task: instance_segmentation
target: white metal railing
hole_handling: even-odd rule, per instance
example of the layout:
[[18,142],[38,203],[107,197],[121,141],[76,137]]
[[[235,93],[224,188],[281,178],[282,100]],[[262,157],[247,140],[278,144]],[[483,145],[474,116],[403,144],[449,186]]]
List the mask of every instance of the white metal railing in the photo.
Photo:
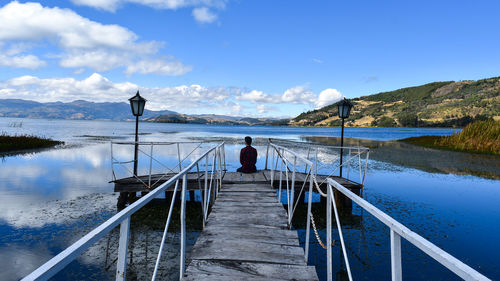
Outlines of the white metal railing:
[[[180,221],[181,221],[180,250],[180,278],[184,276],[186,253],[186,223],[185,219],[186,209],[186,204],[187,178],[188,173],[196,167],[198,175],[198,180],[200,180],[200,174],[199,163],[205,160],[204,183],[202,201],[203,225],[205,225],[208,214],[209,205],[214,201],[221,186],[223,174],[223,159],[225,155],[224,143],[223,142],[205,151],[202,155],[164,183],[112,217],[100,225],[70,246],[25,277],[21,280],[47,280],[63,269],[67,265],[100,239],[107,234],[117,226],[120,225],[120,232],[116,276],[116,280],[126,280],[127,257],[131,215],[135,213],[153,199],[156,198],[169,187],[174,186],[172,200],[166,222],[162,240],[152,276],[152,280],[155,280],[172,214],[174,203],[180,180],[182,179]],[[209,160],[212,160],[211,167],[211,171],[209,171]]]
[[[301,147],[307,151],[307,156],[303,158],[312,161],[315,165],[315,173],[318,174],[318,171],[328,171],[327,177],[332,176],[337,173],[341,167],[347,170],[343,177],[349,180],[353,180],[351,171],[357,166],[359,174],[359,179],[355,179],[363,186],[365,181],[368,166],[368,162],[370,150],[369,148],[360,146],[338,146],[322,145],[278,139],[269,140],[269,142],[273,141],[276,144],[280,142],[293,144],[294,146]],[[320,161],[319,153],[325,153],[334,158],[333,160],[328,163]],[[344,157],[342,163],[340,163],[340,151],[343,151]],[[268,170],[268,155],[266,155],[265,169]],[[325,183],[323,180],[320,185]],[[266,153],[269,154],[269,148]],[[277,170],[277,166],[273,169]]]
[[[271,154],[271,185],[273,186],[275,178],[275,171],[279,173],[278,199],[281,203],[281,197],[283,181],[286,181],[286,199],[289,228],[291,225],[295,209],[299,202],[295,202],[294,193],[294,187],[298,162],[305,164],[305,171],[306,177],[303,181],[302,192],[307,181],[309,182],[308,202],[306,223],[305,260],[308,261],[311,223],[312,221],[317,240],[327,250],[327,280],[332,280],[332,233],[333,229],[332,220],[332,209],[335,216],[336,227],[339,235],[343,255],[349,280],[353,280],[349,261],[343,236],[337,205],[334,194],[335,190],[345,195],[390,228],[391,261],[392,281],[402,281],[401,236],[463,279],[468,280],[491,280],[449,254],[392,218],[343,186],[332,178],[326,178],[326,194],[321,189],[322,183],[318,183],[316,169],[318,162],[316,157],[313,161],[289,149],[270,142],[268,147],[266,159],[266,167],[269,163],[267,159]],[[325,197],[327,206],[326,211],[326,243],[322,242],[315,227],[312,212],[312,195],[315,190],[320,196]],[[357,147],[352,150],[361,151]],[[367,165],[365,163],[365,174]]]
[[[316,179],[316,163],[300,155],[293,151],[270,142],[268,146],[266,160],[266,167],[268,161],[267,159],[269,155],[269,148],[271,148],[272,158],[270,173],[271,171],[271,186],[274,186],[275,170],[279,163],[279,178],[278,199],[280,203],[283,185],[283,173],[285,174],[286,188],[286,197],[288,220],[288,225],[291,229],[292,223],[293,215],[300,200],[295,201],[295,186],[296,172],[298,167],[296,162],[300,162],[305,165],[305,169],[306,179],[305,177],[298,198],[300,198],[308,181],[309,181],[308,208],[307,213],[311,215],[312,201],[312,196],[313,184],[317,184]],[[308,215],[306,225],[305,260],[308,261],[310,233],[310,224],[311,216]],[[291,177],[291,185],[288,183]]]
[[[134,164],[135,160],[120,160],[115,154],[113,146],[135,146],[136,142],[110,142],[111,160],[112,181],[116,181],[117,179],[115,168],[117,165],[127,172],[125,176],[137,178],[135,179],[144,185],[148,189],[153,189],[165,178],[181,171],[186,160],[196,151],[201,148],[203,142],[189,142],[185,141],[183,142],[137,142],[138,152],[147,157],[148,159],[149,169],[147,174],[147,182],[137,175],[134,174],[133,169],[129,168],[126,164]],[[154,148],[160,146],[170,146],[176,151],[171,151],[177,159],[177,162],[172,168],[163,163],[156,157],[154,157]],[[153,172],[153,163],[162,168],[162,172],[158,174],[160,177],[152,181]],[[223,161],[224,170],[226,166],[225,156],[224,156]],[[185,147],[188,145],[194,146],[194,148]],[[181,147],[183,151],[181,152]]]
[[[327,240],[331,240],[331,212],[333,207],[336,218],[337,226],[339,233],[341,239],[344,257],[346,256],[345,248],[342,237],[341,228],[334,196],[334,189],[346,196],[380,221],[390,228],[391,264],[392,280],[402,280],[401,240],[401,237],[405,239],[464,280],[491,280],[486,277],[475,270],[449,254],[421,236],[414,232],[365,200],[352,192],[331,178],[327,178]],[[328,272],[328,276],[331,276],[332,272],[331,258],[332,252],[331,245],[327,245]],[[346,258],[346,264],[350,276],[350,271],[348,262]]]

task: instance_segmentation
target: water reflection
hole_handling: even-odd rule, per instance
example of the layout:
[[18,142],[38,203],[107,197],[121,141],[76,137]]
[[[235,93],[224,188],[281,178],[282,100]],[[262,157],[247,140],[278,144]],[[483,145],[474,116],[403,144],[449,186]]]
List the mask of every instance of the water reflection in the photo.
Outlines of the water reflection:
[[[346,145],[359,145],[371,148],[370,159],[389,164],[409,168],[413,168],[433,173],[438,173],[464,175],[471,175],[494,179],[500,179],[500,157],[492,155],[475,154],[426,148],[398,141],[380,141],[361,139],[345,139]],[[302,140],[317,143],[332,145],[338,145],[341,139],[334,137],[319,137],[303,136]],[[387,166],[376,167],[375,163],[371,163],[370,168],[386,169]]]
[[[43,135],[68,142],[62,149],[45,150],[39,153],[4,157],[0,167],[0,261],[0,276],[0,280],[16,280],[62,250],[115,213],[117,196],[113,192],[113,185],[108,183],[111,178],[109,139],[131,141],[135,124],[124,122],[27,120],[23,122],[23,128],[4,128],[10,132]],[[500,232],[499,181],[461,175],[479,175],[490,178],[498,178],[500,167],[495,157],[432,150],[394,142],[383,142],[359,140],[360,145],[372,147],[364,198],[426,238],[490,277],[498,279],[500,271],[496,261],[500,259],[495,242]],[[330,128],[296,128],[208,126],[193,126],[178,124],[140,124],[146,135],[141,135],[141,141],[211,140],[216,141],[222,139],[227,140],[226,153],[228,170],[233,171],[239,166],[239,149],[243,146],[241,138],[248,134],[254,136],[259,156],[257,168],[264,169],[267,137],[338,144],[335,138],[301,137],[305,135],[322,136],[338,136],[339,130]],[[350,216],[341,216],[355,279],[390,279],[389,230],[354,205]],[[80,279],[110,280],[114,278],[116,232],[104,238],[87,253],[69,265],[57,280]],[[141,218],[144,224],[135,226],[133,264],[130,276],[143,280],[141,272],[152,272],[145,264],[150,263],[158,246],[158,238],[162,230],[167,211],[154,209],[151,219]],[[405,279],[440,279],[453,280],[455,277],[407,243],[403,242],[404,268]],[[429,130],[389,130],[347,129],[346,135],[352,137],[367,136],[376,139],[393,139],[424,134]],[[311,243],[310,257],[320,276],[325,277],[325,251],[316,243]],[[165,256],[165,278],[169,273],[167,266],[177,274],[175,241],[179,241],[175,229]],[[176,166],[177,155],[169,149],[155,148],[155,155],[169,166]],[[326,147],[319,152],[319,160],[325,164],[337,162],[335,151]],[[338,243],[334,250],[334,265],[340,279],[344,271]],[[118,157],[129,160],[133,158],[133,150],[125,146],[114,151]],[[324,221],[325,211],[318,202],[314,215],[321,225]],[[140,173],[149,172],[148,157],[140,156]],[[189,162],[198,157],[204,149],[200,149],[189,156]],[[193,242],[199,230],[194,226],[189,237]],[[304,237],[303,225],[296,224],[302,242]],[[161,172],[165,169],[158,165],[153,167],[153,172]],[[182,151],[183,158],[191,150],[187,148]],[[308,151],[300,147],[299,152],[305,156]],[[451,130],[441,130],[439,134],[449,134]],[[325,234],[320,225],[320,234],[324,240]],[[0,117],[0,127],[6,122]],[[16,261],[27,260],[19,265]],[[327,168],[322,173],[330,173]]]

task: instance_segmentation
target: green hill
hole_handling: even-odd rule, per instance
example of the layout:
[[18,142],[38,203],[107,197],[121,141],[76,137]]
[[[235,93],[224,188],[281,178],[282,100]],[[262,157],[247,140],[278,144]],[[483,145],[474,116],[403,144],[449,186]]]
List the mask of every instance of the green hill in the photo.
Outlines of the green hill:
[[[352,99],[354,107],[350,117],[346,121],[347,126],[405,127],[462,127],[476,120],[486,120],[491,119],[500,120],[500,77],[474,81],[460,81],[436,82],[414,87],[405,88]],[[319,109],[303,113],[290,121],[287,125],[298,126],[340,126],[340,121],[337,115],[337,109],[335,105],[330,105]]]

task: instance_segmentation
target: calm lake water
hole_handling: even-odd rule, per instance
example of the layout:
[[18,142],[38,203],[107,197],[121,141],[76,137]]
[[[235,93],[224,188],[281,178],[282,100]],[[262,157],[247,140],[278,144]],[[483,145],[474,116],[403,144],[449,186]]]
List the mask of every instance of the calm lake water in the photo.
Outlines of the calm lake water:
[[[47,120],[0,118],[0,130],[10,134],[31,134],[66,141],[64,146],[39,152],[3,157],[0,166],[0,274],[0,280],[18,280],[39,266],[115,213],[117,195],[112,191],[109,140],[133,141],[134,123],[124,122]],[[500,161],[498,157],[423,149],[394,141],[402,138],[425,135],[447,135],[457,132],[452,129],[394,129],[346,128],[345,135],[351,144],[360,144],[371,148],[364,197],[370,202],[424,237],[492,279],[500,279],[500,246],[498,239],[500,232]],[[141,141],[213,141],[223,138],[226,142],[228,170],[236,170],[242,136],[253,135],[259,153],[258,168],[264,168],[265,142],[267,138],[337,145],[340,128],[309,128],[222,126],[140,123]],[[355,206],[352,218],[346,221],[345,236],[354,280],[390,280],[389,229]],[[54,280],[83,279],[110,280],[114,278],[117,236],[114,231],[67,267]],[[129,269],[131,276],[141,280],[150,276],[162,230],[155,222],[132,225],[133,260]],[[454,275],[407,242],[403,242],[403,275],[406,280],[459,280]],[[174,232],[169,239],[162,271],[163,277],[174,279],[177,275],[177,261],[178,235]],[[311,248],[311,264],[315,265],[321,278],[325,279],[326,252],[314,242]],[[334,249],[334,273],[338,280],[345,280],[340,250],[337,245]],[[165,147],[154,151],[163,162],[171,164],[176,161],[175,155]],[[122,146],[114,151],[121,160],[133,159],[132,147]],[[318,159],[327,164],[333,160],[327,146]],[[188,158],[193,160],[210,144],[205,144]],[[193,228],[188,237],[191,245],[199,233]],[[181,149],[184,157],[195,145],[187,145]],[[299,237],[304,238],[304,230],[298,226]],[[117,169],[118,175],[125,175],[127,171]],[[141,166],[140,172],[148,169]],[[139,158],[143,164],[147,159]]]

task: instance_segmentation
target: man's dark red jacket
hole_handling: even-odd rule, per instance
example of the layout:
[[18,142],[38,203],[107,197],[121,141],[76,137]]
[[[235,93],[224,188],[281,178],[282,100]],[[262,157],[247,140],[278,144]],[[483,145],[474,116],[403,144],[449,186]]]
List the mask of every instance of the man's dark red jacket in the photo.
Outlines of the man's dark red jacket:
[[257,159],[257,150],[251,146],[247,146],[242,149],[241,148],[240,157],[240,162],[242,166],[241,169],[243,173],[251,173],[256,172],[256,166],[255,166]]

